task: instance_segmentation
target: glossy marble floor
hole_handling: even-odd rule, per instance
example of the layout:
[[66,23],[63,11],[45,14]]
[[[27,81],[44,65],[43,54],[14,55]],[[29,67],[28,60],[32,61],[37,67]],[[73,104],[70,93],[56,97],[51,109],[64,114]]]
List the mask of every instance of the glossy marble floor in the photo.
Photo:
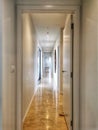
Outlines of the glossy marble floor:
[[53,83],[52,79],[47,78],[42,80],[41,84],[38,85],[38,89],[35,95],[33,100],[29,111],[25,120],[23,124],[23,130],[67,130],[66,124],[63,116],[58,115],[63,112],[62,107],[63,109],[62,104],[62,95],[58,95],[57,89]]

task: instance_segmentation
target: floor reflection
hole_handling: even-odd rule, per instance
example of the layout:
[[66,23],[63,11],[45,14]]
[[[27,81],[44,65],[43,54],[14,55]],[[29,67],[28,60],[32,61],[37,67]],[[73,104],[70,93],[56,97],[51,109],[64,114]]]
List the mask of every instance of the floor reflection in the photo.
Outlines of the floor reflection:
[[23,130],[67,130],[66,124],[63,116],[59,116],[59,113],[62,112],[62,95],[59,95],[57,90],[56,89],[52,89],[54,88],[52,83],[53,83],[52,77],[50,80],[49,78],[48,76],[48,78],[44,78],[41,82],[42,83],[38,85],[38,89],[34,97],[32,104],[25,120],[23,126]]

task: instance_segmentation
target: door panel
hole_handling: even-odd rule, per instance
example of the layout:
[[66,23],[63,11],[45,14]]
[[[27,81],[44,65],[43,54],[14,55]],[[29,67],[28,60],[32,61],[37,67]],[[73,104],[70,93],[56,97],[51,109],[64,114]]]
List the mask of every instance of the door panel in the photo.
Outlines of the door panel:
[[63,103],[64,108],[64,112],[66,120],[69,130],[71,130],[70,123],[72,119],[71,120],[72,116],[72,89],[71,76],[70,76],[72,69],[72,56],[71,58],[72,54],[72,40],[71,25],[71,15],[68,15],[67,18],[64,30],[63,31],[63,72],[62,70],[63,76],[63,89],[64,105]]

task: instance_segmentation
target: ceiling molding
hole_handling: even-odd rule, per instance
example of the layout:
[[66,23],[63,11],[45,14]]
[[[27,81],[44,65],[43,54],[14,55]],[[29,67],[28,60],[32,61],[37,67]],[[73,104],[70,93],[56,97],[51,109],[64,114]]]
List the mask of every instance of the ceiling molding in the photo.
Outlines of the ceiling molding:
[[81,5],[81,0],[54,0],[56,1],[50,0],[16,0],[16,4],[20,5],[18,4],[23,5],[32,5],[30,4],[35,5],[69,5],[67,6],[72,5]]

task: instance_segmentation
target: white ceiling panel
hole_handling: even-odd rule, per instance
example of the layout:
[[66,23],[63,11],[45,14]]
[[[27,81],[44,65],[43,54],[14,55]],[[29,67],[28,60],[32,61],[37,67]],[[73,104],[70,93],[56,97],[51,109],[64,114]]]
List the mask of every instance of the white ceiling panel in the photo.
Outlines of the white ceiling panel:
[[66,18],[66,14],[62,13],[33,13],[32,15],[33,23],[35,27],[37,35],[38,40],[43,49],[51,50],[52,47],[53,49],[53,47],[55,43],[55,42],[60,35],[60,29],[64,27]]

